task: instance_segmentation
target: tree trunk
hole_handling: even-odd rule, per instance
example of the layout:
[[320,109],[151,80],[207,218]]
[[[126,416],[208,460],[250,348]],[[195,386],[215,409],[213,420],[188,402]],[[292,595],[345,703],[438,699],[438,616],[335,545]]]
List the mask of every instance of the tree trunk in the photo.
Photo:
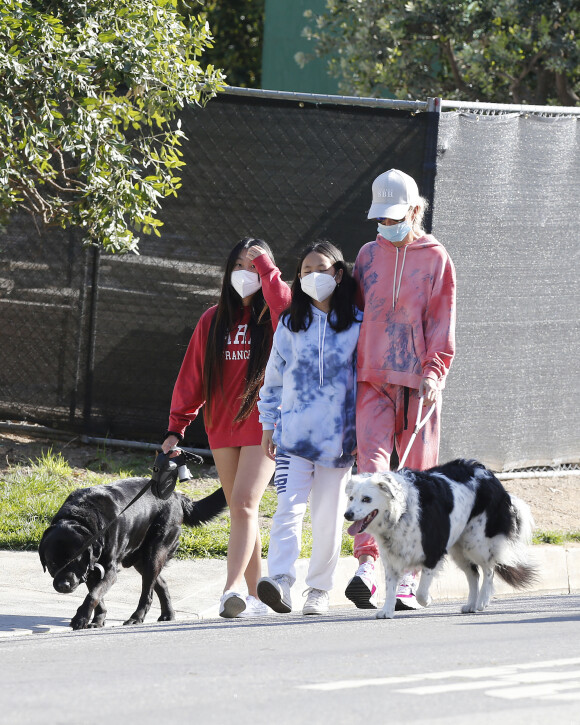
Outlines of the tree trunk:
[[567,79],[565,75],[560,73],[556,73],[555,76],[556,88],[558,99],[563,106],[574,106],[579,103],[580,99],[574,91],[568,87]]
[[538,68],[537,81],[535,95],[535,104],[540,105],[546,105],[547,99],[550,92],[554,86],[554,76],[553,72],[547,70],[542,67]]

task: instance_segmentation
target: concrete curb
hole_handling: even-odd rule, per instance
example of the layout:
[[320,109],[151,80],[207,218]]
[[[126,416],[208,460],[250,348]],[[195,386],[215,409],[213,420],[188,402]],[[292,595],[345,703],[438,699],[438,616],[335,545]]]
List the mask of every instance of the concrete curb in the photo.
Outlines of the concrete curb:
[[[44,574],[36,552],[22,552],[0,551],[0,638],[22,634],[46,632],[70,632],[69,625],[70,619],[86,595],[86,587],[82,586],[74,594],[62,595],[54,591],[49,574]],[[226,564],[225,560],[205,559],[171,562],[164,572],[167,580],[178,620],[208,619],[218,617],[218,604],[225,580]],[[540,572],[539,580],[528,593],[570,594],[580,592],[580,545],[571,544],[563,546],[534,546],[531,550]],[[133,612],[140,594],[140,578],[134,569],[120,571],[117,582],[105,600],[108,611],[107,626],[119,626]],[[441,602],[467,599],[466,577],[449,560],[431,588],[431,594],[435,602]],[[353,608],[352,604],[344,595],[344,589],[357,568],[354,558],[342,558],[337,569],[336,583],[330,595],[330,605],[335,608]],[[294,611],[301,611],[308,560],[297,561],[297,580],[292,590]],[[496,577],[495,597],[500,598],[512,595],[522,596],[522,591],[515,592]],[[156,597],[146,622],[154,623],[159,615]],[[379,599],[384,598],[384,584],[382,570],[379,577]],[[267,573],[267,563],[263,561],[263,572]]]

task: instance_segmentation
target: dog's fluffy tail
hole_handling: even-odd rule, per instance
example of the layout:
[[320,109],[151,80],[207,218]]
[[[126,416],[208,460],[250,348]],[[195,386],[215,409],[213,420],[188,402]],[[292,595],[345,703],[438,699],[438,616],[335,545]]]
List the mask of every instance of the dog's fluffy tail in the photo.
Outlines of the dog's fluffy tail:
[[227,505],[223,489],[220,487],[210,495],[198,501],[192,501],[188,497],[181,495],[181,502],[184,514],[184,524],[191,527],[199,526],[208,522],[217,516],[225,509]]
[[527,545],[531,544],[532,540],[534,525],[534,520],[530,508],[527,503],[515,496],[510,494],[511,504],[511,511],[514,523],[512,538],[516,540],[523,545]]
[[494,571],[510,586],[517,589],[525,589],[530,587],[536,583],[539,577],[537,567],[528,561],[515,566],[497,564]]
[[539,574],[537,566],[531,561],[527,547],[531,544],[534,525],[533,517],[529,506],[522,500],[510,494],[511,502],[510,511],[513,523],[512,531],[508,537],[507,545],[495,568],[496,573],[510,586],[517,589],[529,588],[539,580]]

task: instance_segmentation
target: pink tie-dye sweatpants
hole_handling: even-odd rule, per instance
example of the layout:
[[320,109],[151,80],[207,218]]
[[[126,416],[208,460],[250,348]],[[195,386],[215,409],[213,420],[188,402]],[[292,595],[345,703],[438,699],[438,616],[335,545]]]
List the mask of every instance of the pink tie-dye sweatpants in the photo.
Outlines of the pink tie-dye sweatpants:
[[[356,420],[357,446],[357,469],[359,473],[390,470],[390,454],[395,449],[400,459],[403,456],[415,427],[419,402],[418,389],[408,389],[408,408],[405,417],[405,387],[391,384],[378,385],[359,381],[357,387]],[[440,430],[441,396],[439,395],[435,410],[426,424],[419,432],[410,450],[405,463],[405,467],[423,470],[437,465],[439,448]],[[363,555],[370,555],[376,560],[379,556],[378,546],[372,536],[364,532],[355,536],[354,543],[354,555],[357,559]],[[421,418],[428,412],[429,408],[423,407]]]

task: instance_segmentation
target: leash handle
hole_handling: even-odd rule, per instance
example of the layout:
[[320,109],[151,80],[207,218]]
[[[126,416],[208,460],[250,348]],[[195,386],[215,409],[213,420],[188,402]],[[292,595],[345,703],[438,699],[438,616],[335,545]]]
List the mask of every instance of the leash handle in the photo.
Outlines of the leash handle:
[[424,396],[421,396],[419,402],[415,427],[405,451],[399,463],[397,470],[398,471],[403,468],[411,448],[419,431],[427,422],[433,413],[436,407],[436,402],[432,403],[431,407],[423,419],[421,421],[421,415],[423,406]]
[[[175,479],[174,487],[169,490],[171,484],[163,486],[159,483],[154,483],[152,489],[155,495],[161,498],[167,498],[172,492],[175,487],[176,479],[181,483],[189,480],[193,477],[188,467],[187,463],[194,463],[197,465],[203,464],[203,458],[197,454],[189,452],[177,447],[173,447],[165,454],[162,453],[158,456],[165,456],[162,468],[165,467],[169,477]],[[177,475],[175,476],[173,470],[175,464],[177,467]],[[161,480],[163,480],[163,474],[161,474]],[[178,454],[172,456],[174,453]]]

